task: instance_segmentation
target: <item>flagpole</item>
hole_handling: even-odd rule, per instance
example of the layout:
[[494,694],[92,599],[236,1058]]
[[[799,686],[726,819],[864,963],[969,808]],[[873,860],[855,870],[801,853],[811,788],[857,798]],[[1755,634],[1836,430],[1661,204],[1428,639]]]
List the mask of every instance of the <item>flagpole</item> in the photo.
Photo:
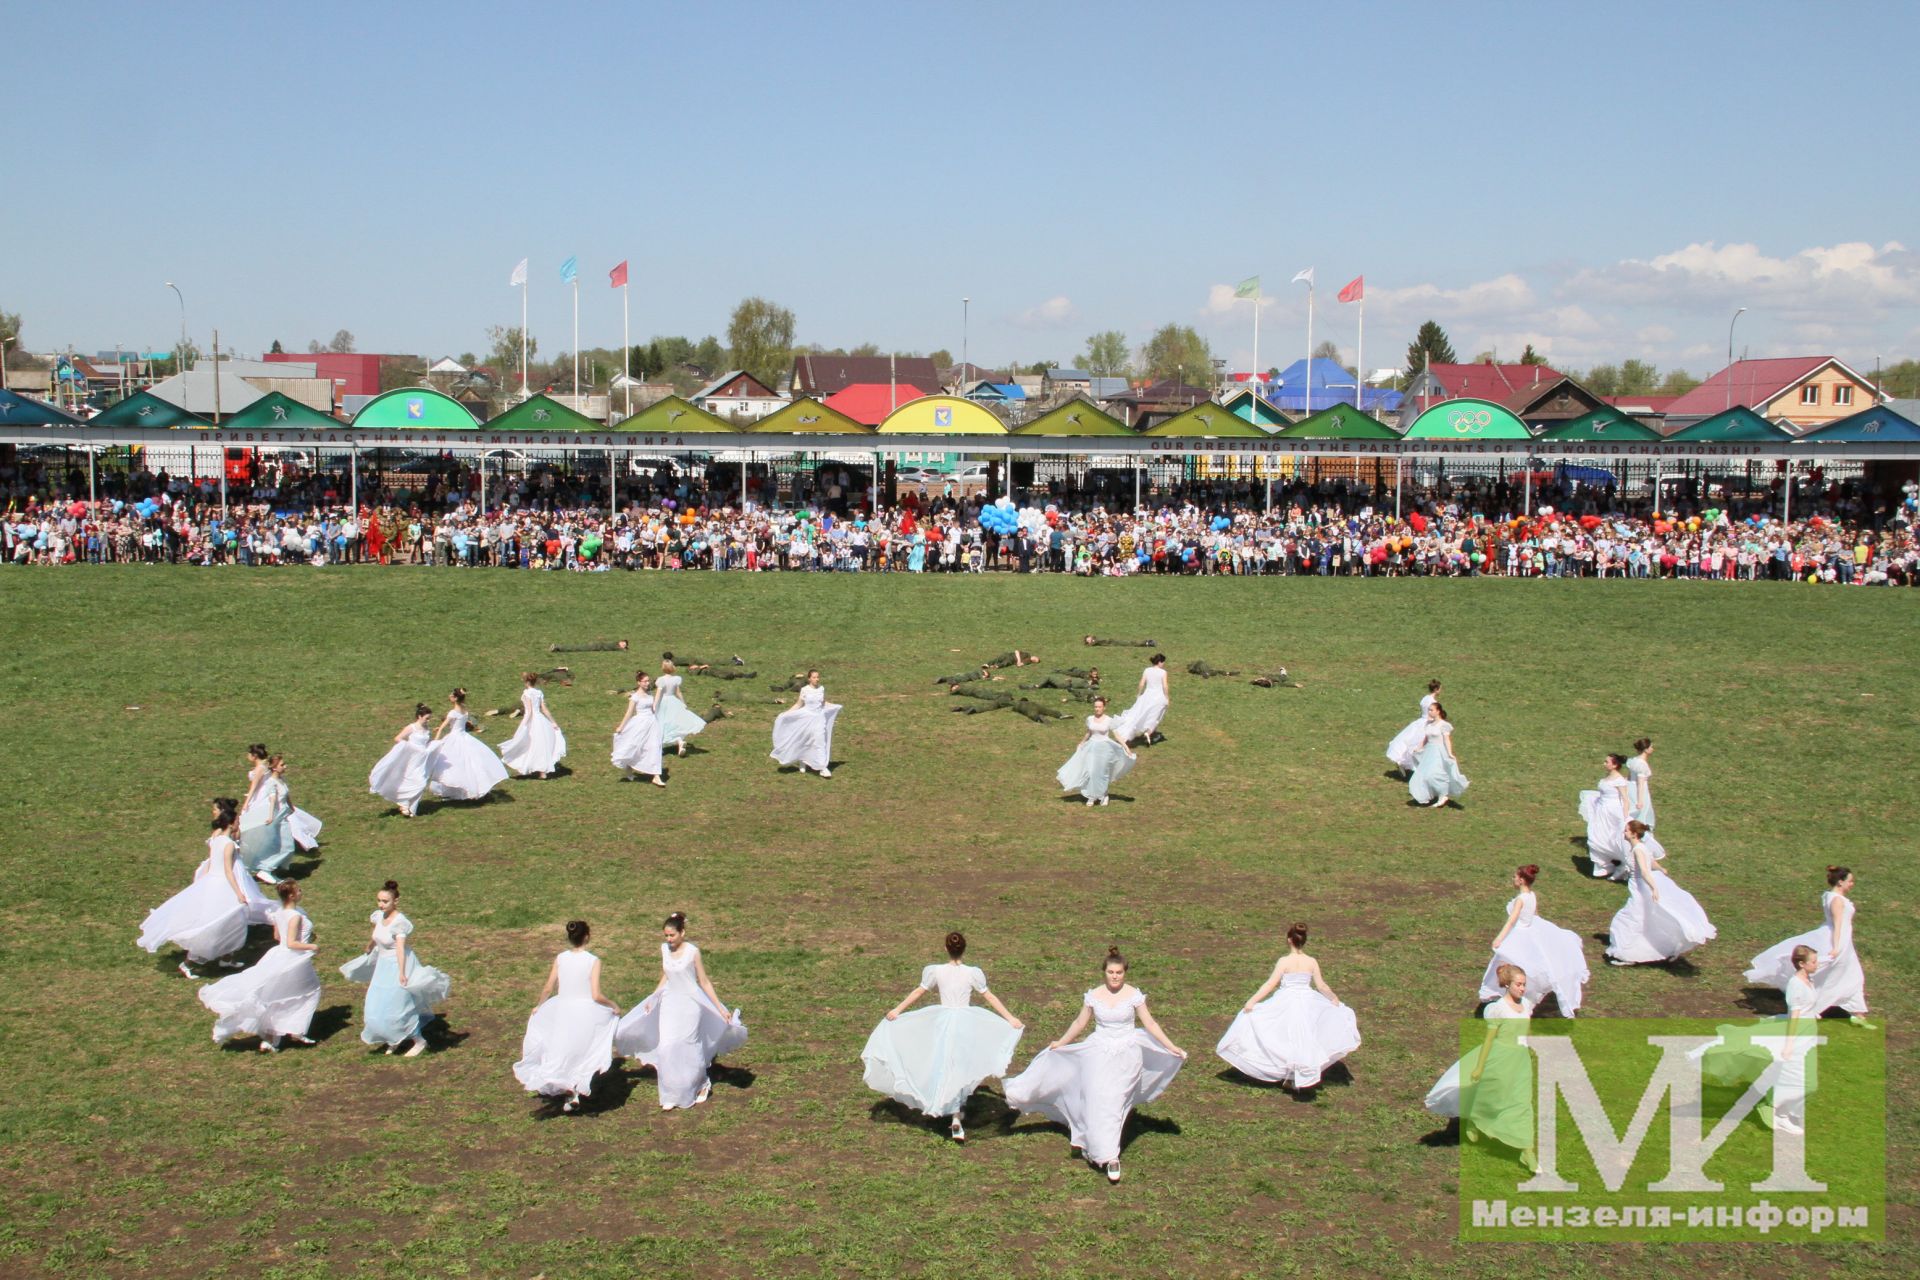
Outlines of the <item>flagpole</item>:
[[1307,414],[1312,414],[1311,396],[1312,382],[1311,362],[1313,357],[1313,326],[1315,283],[1313,279],[1309,276],[1309,310],[1306,333],[1307,339],[1307,358],[1305,366],[1306,395],[1305,406]]
[[523,311],[521,331],[521,347],[522,401],[528,397],[528,288],[528,282],[524,277],[521,285],[523,293]]
[[574,407],[576,412],[580,411],[579,388],[579,367],[580,363],[578,345],[579,322],[578,309],[579,286],[577,272],[573,281],[573,389]]
[[1252,420],[1259,426],[1259,417],[1257,405],[1259,400],[1258,391],[1261,384],[1259,358],[1259,317],[1261,302],[1261,287],[1257,285],[1254,297],[1255,309],[1253,328],[1253,386],[1256,398],[1254,406],[1250,409]]
[[1364,283],[1359,303],[1356,349],[1356,396],[1355,407],[1357,411],[1364,412],[1364,389],[1366,380],[1364,358]]
[[623,363],[625,406],[626,416],[631,416],[630,330],[629,305],[630,283],[622,285],[623,305]]

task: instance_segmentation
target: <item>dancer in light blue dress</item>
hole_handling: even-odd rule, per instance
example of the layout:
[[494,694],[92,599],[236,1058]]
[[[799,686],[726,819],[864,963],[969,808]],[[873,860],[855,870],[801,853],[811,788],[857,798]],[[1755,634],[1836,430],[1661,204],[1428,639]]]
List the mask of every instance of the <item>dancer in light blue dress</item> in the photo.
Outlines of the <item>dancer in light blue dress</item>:
[[1107,715],[1107,699],[1097,696],[1093,703],[1094,712],[1085,719],[1086,734],[1070,759],[1058,769],[1055,777],[1064,791],[1080,793],[1088,806],[1107,804],[1110,784],[1129,773],[1137,761],[1136,753],[1122,742],[1119,735],[1119,722]]
[[1442,688],[1440,680],[1429,680],[1427,693],[1420,698],[1418,715],[1391,739],[1386,749],[1386,757],[1410,779],[1417,757],[1417,752],[1423,740],[1429,709],[1438,699]]
[[706,972],[701,949],[686,938],[687,917],[677,910],[665,918],[661,950],[662,976],[654,992],[617,1022],[614,1051],[655,1068],[661,1109],[687,1108],[707,1101],[711,1088],[709,1067],[715,1059],[744,1045],[749,1034],[737,1008],[729,1011],[720,1000]]
[[[968,940],[957,930],[944,939],[949,962],[925,966],[918,985],[876,1025],[862,1052],[865,1085],[931,1117],[950,1116],[950,1137],[964,1143],[963,1115],[968,1097],[987,1078],[1004,1076],[1024,1026],[990,990],[981,969],[962,963]],[[930,991],[939,994],[938,1007],[905,1012]],[[995,1013],[971,1006],[972,993],[977,992]]]
[[1654,805],[1651,794],[1651,779],[1650,754],[1654,745],[1651,739],[1643,737],[1634,743],[1635,755],[1626,761],[1625,772],[1632,786],[1630,817],[1643,823],[1651,830],[1656,826]]
[[1436,700],[1428,709],[1422,740],[1408,785],[1410,795],[1418,804],[1435,808],[1443,807],[1466,790],[1470,783],[1460,769],[1452,747],[1453,725],[1447,720],[1444,706]]
[[676,746],[677,754],[684,757],[687,752],[687,739],[697,735],[706,727],[706,721],[690,711],[680,693],[684,678],[677,674],[674,659],[669,655],[662,658],[662,673],[655,685],[654,696],[654,712],[659,722],[662,744]]
[[269,773],[256,794],[266,818],[265,824],[249,829],[243,813],[240,845],[242,857],[261,884],[277,885],[282,870],[297,851],[294,826],[294,809],[285,779],[286,767],[283,755],[273,753],[267,760]]
[[415,926],[398,910],[399,885],[389,879],[376,896],[377,910],[368,918],[373,927],[367,952],[340,970],[349,980],[369,982],[364,1007],[362,1040],[371,1045],[382,1045],[389,1054],[406,1045],[404,1056],[415,1057],[426,1050],[423,1028],[450,994],[450,977],[419,960],[410,940]]

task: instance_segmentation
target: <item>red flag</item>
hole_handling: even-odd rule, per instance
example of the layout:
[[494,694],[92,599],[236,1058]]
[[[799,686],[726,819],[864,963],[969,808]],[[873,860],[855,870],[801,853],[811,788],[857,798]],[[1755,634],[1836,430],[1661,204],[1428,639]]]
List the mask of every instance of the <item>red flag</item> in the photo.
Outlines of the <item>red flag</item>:
[[1338,301],[1342,303],[1354,302],[1362,299],[1364,295],[1364,276],[1357,277],[1340,291],[1338,295]]
[[628,282],[628,262],[624,260],[610,271],[610,286],[616,288],[626,286]]

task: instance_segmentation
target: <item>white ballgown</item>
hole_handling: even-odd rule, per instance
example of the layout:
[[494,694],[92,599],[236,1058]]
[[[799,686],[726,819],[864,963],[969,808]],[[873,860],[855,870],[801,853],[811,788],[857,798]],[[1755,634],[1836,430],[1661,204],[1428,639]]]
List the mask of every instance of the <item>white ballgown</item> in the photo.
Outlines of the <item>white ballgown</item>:
[[1437,700],[1430,692],[1420,699],[1418,716],[1390,740],[1386,750],[1386,757],[1397,767],[1410,774],[1415,766],[1419,749],[1423,741],[1428,708]]
[[[1650,880],[1640,872],[1637,860],[1629,861],[1628,900],[1612,919],[1607,953],[1610,959],[1632,964],[1668,961],[1680,957],[1714,939],[1718,933],[1697,901],[1655,865]],[[1652,890],[1657,886],[1659,901],[1653,901]],[[1649,865],[1653,858],[1648,850]]]
[[1418,804],[1427,805],[1463,794],[1470,784],[1448,750],[1453,725],[1444,720],[1433,720],[1423,726],[1421,741],[1408,785],[1410,795]]
[[1146,1002],[1145,994],[1130,988],[1108,1001],[1104,987],[1086,992],[1083,1003],[1093,1012],[1094,1028],[1089,1037],[1064,1047],[1044,1049],[1020,1075],[1006,1082],[1004,1091],[1008,1103],[1020,1112],[1040,1114],[1069,1128],[1070,1144],[1094,1164],[1103,1165],[1119,1160],[1125,1123],[1131,1110],[1160,1096],[1178,1074],[1184,1060],[1163,1048],[1151,1035],[1136,1026],[1136,1009]]
[[1535,1146],[1533,1055],[1524,1045],[1533,1005],[1524,1001],[1521,1013],[1510,1010],[1504,998],[1486,1006],[1482,1018],[1498,1025],[1478,1082],[1472,1081],[1472,1072],[1482,1050],[1475,1048],[1447,1069],[1425,1097],[1424,1108],[1434,1115],[1459,1118],[1463,1124],[1516,1150],[1525,1150]]
[[[1852,942],[1855,906],[1848,896],[1829,890],[1822,895],[1823,925],[1809,932],[1787,939],[1755,956],[1744,978],[1751,984],[1785,990],[1794,973],[1791,956],[1797,945],[1812,947],[1820,959],[1812,981],[1812,989],[1819,1002],[1815,1014],[1837,1006],[1850,1014],[1864,1014],[1869,1010],[1864,991],[1864,971]],[[1847,945],[1836,958],[1827,958],[1842,921],[1848,922]]]
[[725,1011],[711,1001],[697,981],[695,962],[700,950],[691,942],[682,942],[677,954],[663,942],[661,948],[666,984],[620,1019],[614,1041],[616,1052],[656,1068],[661,1108],[692,1107],[708,1084],[708,1067],[713,1060],[744,1045],[749,1034],[736,1009],[730,1021]]
[[1583,1002],[1582,986],[1591,978],[1579,934],[1537,917],[1537,894],[1525,889],[1506,905],[1510,914],[1518,901],[1521,915],[1495,952],[1482,978],[1478,999],[1486,1001],[1499,999],[1503,990],[1496,973],[1501,964],[1512,964],[1526,972],[1529,990],[1538,993],[1538,999],[1551,991],[1563,1017],[1572,1017]]
[[242,861],[249,871],[273,874],[290,861],[295,851],[294,837],[290,824],[292,809],[286,784],[269,773],[254,791],[251,799],[240,814],[239,848]]
[[1651,796],[1651,783],[1652,771],[1650,765],[1643,757],[1637,755],[1626,760],[1624,769],[1631,786],[1629,797],[1631,809],[1630,818],[1641,822],[1651,830],[1655,827],[1655,811]]
[[1610,776],[1601,779],[1596,788],[1580,791],[1577,811],[1587,824],[1586,839],[1594,877],[1625,878],[1630,858],[1626,808],[1631,800],[1631,785],[1625,777]]
[[611,759],[614,767],[657,778],[663,771],[663,735],[659,719],[655,712],[650,695],[636,691],[628,695],[632,712],[625,724],[614,736]]
[[550,773],[558,762],[565,757],[567,748],[564,735],[557,725],[544,714],[545,702],[544,694],[536,688],[527,688],[522,696],[523,718],[519,728],[503,745],[500,752],[500,760],[518,774]]
[[[1772,1089],[1771,1111],[1761,1113],[1771,1128],[1769,1116],[1783,1116],[1797,1124],[1804,1124],[1806,1097],[1817,1089],[1817,1054],[1813,1039],[1819,1035],[1818,1019],[1823,1007],[1817,989],[1818,969],[1813,984],[1797,972],[1784,985],[1788,1012],[1745,1024],[1724,1024],[1717,1027],[1718,1040],[1687,1055],[1700,1062],[1703,1081],[1721,1087],[1742,1088],[1754,1084],[1775,1061],[1783,1063]],[[1755,1037],[1784,1037],[1794,1016],[1802,1020],[1791,1047],[1755,1043]]]
[[658,694],[657,716],[661,727],[662,741],[669,745],[681,742],[698,734],[706,727],[706,721],[690,711],[680,693],[684,678],[676,674],[662,675],[656,683]]
[[1084,739],[1067,762],[1057,770],[1056,777],[1063,790],[1077,793],[1093,801],[1106,797],[1111,784],[1127,774],[1137,761],[1110,736],[1116,722],[1109,716],[1087,716],[1085,722],[1088,737]]
[[882,1020],[873,1030],[862,1052],[865,1085],[929,1116],[953,1116],[963,1111],[968,1096],[987,1078],[1003,1077],[1022,1033],[998,1015],[970,1004],[971,993],[988,991],[985,975],[979,968],[956,963],[926,965],[918,986],[938,993],[939,1006],[910,1011],[893,1020]]
[[426,729],[417,727],[408,731],[402,740],[396,742],[374,767],[369,776],[369,792],[398,805],[405,812],[414,812],[428,785],[428,751],[431,744],[431,736]]
[[318,847],[320,833],[323,827],[321,820],[295,805],[287,822],[296,844],[300,849],[311,851]]
[[314,966],[313,952],[290,948],[287,942],[310,942],[313,924],[301,909],[281,907],[275,910],[275,943],[254,966],[198,990],[199,999],[217,1018],[211,1035],[216,1044],[244,1035],[255,1035],[271,1043],[285,1036],[305,1039],[322,993],[322,984]]
[[1138,737],[1149,737],[1158,730],[1169,705],[1167,690],[1167,676],[1163,667],[1150,665],[1143,672],[1144,685],[1138,698],[1120,718],[1117,733],[1121,740],[1130,743]]
[[429,748],[427,762],[429,788],[436,796],[451,800],[476,800],[482,798],[496,785],[509,779],[508,771],[492,750],[469,731],[471,715],[462,709],[449,712],[445,734]]
[[1243,1074],[1260,1081],[1287,1083],[1298,1090],[1318,1086],[1324,1070],[1352,1052],[1361,1044],[1356,1015],[1349,1006],[1335,1003],[1313,987],[1310,972],[1283,973],[1279,988],[1250,1012],[1241,1010],[1215,1048],[1218,1055]]
[[611,1067],[618,1012],[592,999],[592,971],[598,957],[585,950],[569,950],[556,956],[557,992],[538,1007],[527,1022],[520,1059],[513,1067],[514,1074],[527,1091],[552,1096],[571,1094],[589,1095],[594,1078]]
[[[192,883],[146,915],[137,944],[152,954],[169,941],[186,951],[189,962],[209,962],[239,949],[245,944],[249,925],[268,922],[272,908],[238,859],[237,846],[222,832],[208,838],[208,856],[197,866]],[[223,865],[230,854],[233,861],[233,878],[240,895],[228,881]]]
[[842,706],[825,701],[824,685],[802,687],[799,697],[800,706],[779,714],[773,725],[771,758],[783,766],[798,765],[804,769],[823,771],[831,767],[833,728]]
[[[414,928],[409,919],[396,911],[390,921],[378,909],[370,914],[373,950],[340,967],[342,974],[353,981],[369,983],[364,1005],[362,1040],[367,1044],[397,1046],[415,1038],[450,995],[451,977],[423,962],[410,941]],[[396,943],[400,937],[407,937],[407,985],[400,986]]]

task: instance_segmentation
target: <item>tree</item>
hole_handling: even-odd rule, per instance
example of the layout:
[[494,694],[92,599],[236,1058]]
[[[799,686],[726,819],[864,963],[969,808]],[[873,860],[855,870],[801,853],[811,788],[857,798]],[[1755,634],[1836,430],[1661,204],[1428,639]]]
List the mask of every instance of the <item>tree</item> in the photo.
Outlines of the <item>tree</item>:
[[[713,335],[708,335],[695,347],[689,363],[702,374],[710,378],[722,373],[728,361],[728,354]],[[778,365],[784,367],[787,358],[784,352],[779,357]],[[746,368],[745,363],[737,363],[736,367]],[[762,378],[763,383],[769,380]]]
[[1699,386],[1701,380],[1681,368],[1667,371],[1658,388],[1658,394],[1676,396],[1683,395]]
[[18,348],[23,327],[22,316],[18,313],[10,313],[0,310],[0,364],[17,368],[38,367]]
[[1920,360],[1908,358],[1886,365],[1877,376],[1882,394],[1892,398],[1920,398]]
[[951,352],[945,349],[939,349],[932,352],[929,357],[936,369],[944,369],[952,366],[956,362]]
[[274,339],[272,343],[268,354],[284,354],[284,349],[280,340]]
[[1081,358],[1088,373],[1100,376],[1121,376],[1128,370],[1130,362],[1129,344],[1123,331],[1109,330],[1090,335],[1086,341],[1086,350]]
[[1622,394],[1621,385],[1622,381],[1620,367],[1609,364],[1592,367],[1581,381],[1595,394],[1604,397]]
[[[420,385],[425,376],[427,362],[424,357],[417,355],[390,355],[380,360],[379,379],[379,390],[383,392]],[[515,369],[517,370],[517,342],[516,338],[515,355]]]
[[728,328],[728,341],[735,366],[748,372],[771,388],[789,364],[794,343],[794,314],[789,310],[758,296],[743,300],[733,311]]
[[[510,327],[496,325],[488,328],[485,332],[490,344],[487,363],[494,369],[504,387],[517,379],[521,366],[522,352],[521,347],[522,331],[518,326]],[[526,352],[529,362],[538,350],[537,339],[528,338]]]
[[354,335],[344,328],[337,331],[327,346],[327,351],[333,353],[353,353],[356,348],[356,341]]
[[1419,373],[1432,364],[1452,364],[1458,361],[1445,330],[1436,321],[1428,320],[1421,325],[1407,351],[1407,372],[1409,377]]
[[1331,361],[1344,367],[1339,346],[1334,340],[1324,340],[1315,347],[1312,354],[1314,359]]
[[883,353],[879,345],[868,341],[852,348],[845,354],[855,357],[877,357]]
[[326,347],[317,339],[310,339],[307,346],[307,354],[320,354],[326,352]]
[[1637,359],[1627,359],[1620,367],[1620,385],[1617,394],[1626,395],[1642,395],[1651,394],[1658,384],[1658,370],[1652,363]]
[[654,339],[652,346],[657,347],[659,355],[656,372],[666,372],[681,366],[691,365],[694,361],[695,345],[687,338],[680,336],[667,336]]
[[1538,353],[1529,341],[1525,347],[1520,357],[1519,364],[1530,366],[1544,366],[1547,362],[1546,358]]
[[1140,361],[1148,376],[1155,380],[1180,379],[1193,386],[1209,386],[1213,379],[1212,355],[1208,342],[1191,327],[1169,323],[1155,332],[1142,349]]

